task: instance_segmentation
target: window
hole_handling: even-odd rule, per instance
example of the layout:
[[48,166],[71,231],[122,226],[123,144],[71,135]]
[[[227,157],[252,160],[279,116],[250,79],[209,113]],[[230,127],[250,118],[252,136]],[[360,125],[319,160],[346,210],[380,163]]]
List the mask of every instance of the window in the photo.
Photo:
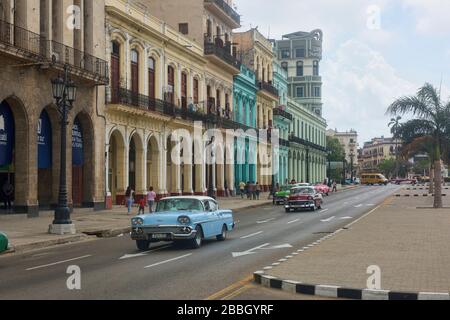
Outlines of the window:
[[304,75],[303,68],[304,70],[303,66],[303,62],[302,61],[298,61],[297,64],[296,71],[297,77],[301,77]]
[[183,72],[181,75],[181,104],[182,108],[186,109],[187,107],[187,74]]
[[305,56],[305,49],[303,48],[299,48],[295,50],[296,54],[296,57],[299,58],[304,58]]
[[286,50],[281,50],[281,57],[282,59],[286,59],[290,58],[290,50],[288,49],[284,49]]
[[281,68],[287,72],[288,70],[288,63],[286,62],[282,62],[281,64]]
[[319,63],[317,60],[313,62],[313,76],[319,76]]
[[120,54],[120,45],[118,42],[114,41],[112,43],[111,65],[111,78],[112,96],[112,100],[113,102],[117,102],[120,85],[120,63],[121,59]]
[[304,97],[304,87],[300,86],[301,87],[296,87],[296,96],[299,97]]
[[131,51],[131,90],[134,94],[139,92],[139,53],[134,49],[132,50]]
[[180,23],[179,26],[179,32],[182,34],[187,35],[189,32],[188,23]]
[[321,97],[321,88],[319,87],[314,87],[313,90],[314,97]]
[[168,102],[174,103],[174,94],[175,74],[174,69],[172,66],[168,66],[168,86],[167,95],[166,97]]
[[193,81],[193,99],[194,104],[198,104],[199,102],[199,83],[198,79],[195,78]]
[[149,58],[148,61],[148,74],[149,80],[148,78],[149,84],[149,97],[151,98],[155,98],[155,61],[153,58]]

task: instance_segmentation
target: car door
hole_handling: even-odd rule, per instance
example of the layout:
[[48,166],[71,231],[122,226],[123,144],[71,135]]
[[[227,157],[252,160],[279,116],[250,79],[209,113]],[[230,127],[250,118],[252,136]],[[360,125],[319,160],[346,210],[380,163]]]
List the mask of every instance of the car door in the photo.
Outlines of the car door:
[[222,230],[222,219],[220,216],[217,202],[210,200],[209,199],[209,204],[211,211],[212,231],[213,232],[212,236],[215,236],[221,234]]

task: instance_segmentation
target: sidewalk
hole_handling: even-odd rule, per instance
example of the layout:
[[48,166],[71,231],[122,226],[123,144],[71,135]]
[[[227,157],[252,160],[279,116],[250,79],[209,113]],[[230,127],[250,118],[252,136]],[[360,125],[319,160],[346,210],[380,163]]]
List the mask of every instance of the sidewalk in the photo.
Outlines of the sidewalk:
[[[44,211],[40,213],[40,217],[30,219],[23,215],[0,215],[0,230],[8,235],[10,243],[13,247],[13,251],[20,252],[61,244],[92,239],[96,237],[114,237],[130,231],[130,220],[132,216],[127,216],[127,210],[125,207],[117,206],[111,210],[94,212],[92,209],[76,209],[71,216],[72,220],[76,227],[77,231],[77,235],[52,235],[47,233],[48,227],[53,222],[53,211]],[[227,198],[218,198],[220,208],[225,209],[230,209],[235,211],[248,208],[257,207],[272,203],[272,200],[267,200],[268,193],[263,193],[259,201],[243,200],[239,197]],[[133,215],[137,213],[137,208],[134,208]]]
[[[433,201],[432,197],[411,197],[391,197],[381,206],[355,223],[332,235],[327,236],[310,247],[298,250],[290,259],[268,271],[255,273],[255,280],[265,286],[283,288],[290,291],[333,297],[344,297],[358,299],[449,299],[450,283],[450,216],[450,197],[444,197],[444,204],[448,209],[423,209],[432,206]],[[379,266],[381,273],[381,289],[387,291],[366,291],[369,276],[367,272],[368,266]],[[405,188],[400,194],[417,192]],[[424,294],[429,293],[443,293],[442,295]]]

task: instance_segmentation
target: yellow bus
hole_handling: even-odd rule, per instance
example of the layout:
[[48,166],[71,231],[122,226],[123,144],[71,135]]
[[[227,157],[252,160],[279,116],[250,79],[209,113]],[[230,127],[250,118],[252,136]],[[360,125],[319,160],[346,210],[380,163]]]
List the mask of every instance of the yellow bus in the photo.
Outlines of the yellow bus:
[[388,184],[388,180],[384,175],[377,173],[367,173],[361,175],[361,184],[366,185],[377,185],[375,184],[382,185],[386,185]]

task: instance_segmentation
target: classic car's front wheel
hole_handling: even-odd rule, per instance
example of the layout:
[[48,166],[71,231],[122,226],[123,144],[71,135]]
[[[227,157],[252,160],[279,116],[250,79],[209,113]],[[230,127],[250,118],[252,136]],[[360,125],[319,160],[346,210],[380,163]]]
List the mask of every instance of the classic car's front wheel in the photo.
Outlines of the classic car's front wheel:
[[136,243],[137,248],[141,251],[147,251],[149,249],[150,245],[150,241],[144,240],[137,240]]
[[228,230],[226,226],[224,225],[222,229],[222,233],[216,237],[218,241],[225,241],[227,237],[227,234]]
[[191,240],[191,246],[193,249],[197,249],[201,247],[203,239],[203,235],[202,228],[199,226],[197,226],[196,229],[196,234],[195,238]]

